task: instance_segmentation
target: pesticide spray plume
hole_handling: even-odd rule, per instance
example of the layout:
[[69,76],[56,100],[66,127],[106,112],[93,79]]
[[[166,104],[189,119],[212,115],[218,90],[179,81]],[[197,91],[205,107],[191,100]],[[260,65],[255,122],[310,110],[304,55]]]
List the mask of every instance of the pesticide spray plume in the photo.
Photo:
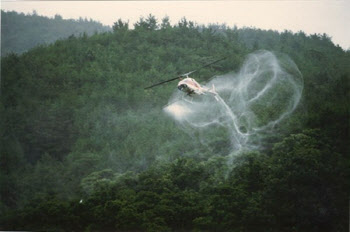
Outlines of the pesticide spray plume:
[[204,86],[209,89],[214,85],[218,95],[216,100],[212,95],[204,95],[189,97],[184,97],[179,91],[175,91],[164,110],[167,114],[173,118],[183,130],[193,135],[195,131],[201,143],[209,147],[217,145],[213,141],[213,136],[220,140],[224,140],[228,141],[231,147],[230,154],[237,154],[239,151],[259,149],[261,146],[261,141],[264,134],[273,132],[274,127],[293,112],[297,106],[300,100],[303,88],[303,78],[298,68],[293,61],[284,55],[277,56],[273,53],[268,51],[259,51],[249,55],[238,73],[231,73],[220,76],[216,76]]

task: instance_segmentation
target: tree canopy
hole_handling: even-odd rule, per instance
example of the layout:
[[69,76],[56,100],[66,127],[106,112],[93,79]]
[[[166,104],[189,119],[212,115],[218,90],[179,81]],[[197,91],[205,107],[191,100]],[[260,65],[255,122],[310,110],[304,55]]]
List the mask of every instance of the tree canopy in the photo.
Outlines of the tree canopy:
[[[249,28],[231,28],[224,25],[201,26],[184,18],[172,27],[167,17],[160,21],[151,15],[140,19],[131,30],[129,24],[121,19],[114,24],[112,31],[102,33],[74,35],[47,45],[40,45],[20,55],[10,54],[1,59],[0,138],[0,192],[1,230],[60,230],[167,231],[345,231],[348,225],[349,169],[349,53],[334,45],[327,35],[307,35],[300,33],[267,31]],[[304,89],[301,101],[294,113],[276,128],[276,134],[266,135],[264,149],[242,152],[234,157],[228,156],[226,142],[217,136],[210,136],[211,149],[201,146],[200,142],[184,132],[161,111],[175,87],[171,84],[145,91],[144,87],[200,66],[215,58],[227,56],[220,64],[196,73],[195,77],[201,82],[214,75],[237,71],[247,55],[257,49],[264,49],[287,54],[295,61],[304,77]]]
[[65,39],[72,35],[78,36],[84,34],[91,35],[95,33],[110,31],[110,27],[104,26],[100,23],[95,21],[81,18],[77,20],[70,19],[66,20],[57,14],[52,18],[40,16],[35,11],[31,14],[18,13],[14,11],[8,11],[8,12],[1,10],[1,56],[11,53],[21,54],[36,46],[44,44],[49,44],[54,42],[59,39]]

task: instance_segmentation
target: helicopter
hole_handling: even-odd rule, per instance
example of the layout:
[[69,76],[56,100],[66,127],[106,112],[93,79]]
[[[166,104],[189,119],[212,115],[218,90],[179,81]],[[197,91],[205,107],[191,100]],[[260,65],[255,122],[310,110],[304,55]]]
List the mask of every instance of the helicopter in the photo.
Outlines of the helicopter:
[[160,82],[156,84],[149,86],[143,89],[148,89],[176,80],[180,80],[177,85],[178,90],[182,91],[182,92],[186,93],[187,96],[197,95],[201,95],[210,94],[214,96],[216,100],[218,100],[217,95],[218,95],[215,90],[215,86],[213,85],[212,84],[212,88],[209,88],[201,86],[197,81],[189,76],[191,74],[201,69],[223,60],[227,58],[226,57],[222,58],[202,66],[201,67],[197,69],[184,74],[182,74],[174,78]]

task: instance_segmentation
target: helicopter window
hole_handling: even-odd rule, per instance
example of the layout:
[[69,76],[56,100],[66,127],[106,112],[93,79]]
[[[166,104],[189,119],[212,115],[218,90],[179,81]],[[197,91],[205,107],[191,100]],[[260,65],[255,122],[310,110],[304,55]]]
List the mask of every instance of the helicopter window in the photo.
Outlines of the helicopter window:
[[179,90],[183,90],[184,89],[188,86],[184,84],[181,85],[179,85],[178,88]]

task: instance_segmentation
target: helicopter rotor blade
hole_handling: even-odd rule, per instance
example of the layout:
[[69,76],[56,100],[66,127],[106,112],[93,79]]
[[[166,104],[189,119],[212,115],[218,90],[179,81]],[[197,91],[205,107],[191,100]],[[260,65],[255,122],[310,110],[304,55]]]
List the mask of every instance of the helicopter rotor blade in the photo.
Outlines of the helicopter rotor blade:
[[217,60],[202,66],[197,69],[190,72],[186,73],[174,78],[164,81],[158,83],[147,87],[143,89],[148,89],[165,83],[173,81],[179,79],[183,77],[187,77],[191,74],[195,72],[196,72],[201,69],[209,66],[222,60],[226,59],[226,57],[224,57],[222,58]]
[[182,77],[183,76],[178,76],[178,77],[167,80],[153,85],[149,86],[143,89],[148,89],[162,84],[176,80]]
[[182,76],[187,76],[191,74],[200,70],[201,69],[209,66],[225,59],[227,58],[225,57],[222,58],[217,60],[210,63],[204,65],[195,70],[192,71],[181,75]]

